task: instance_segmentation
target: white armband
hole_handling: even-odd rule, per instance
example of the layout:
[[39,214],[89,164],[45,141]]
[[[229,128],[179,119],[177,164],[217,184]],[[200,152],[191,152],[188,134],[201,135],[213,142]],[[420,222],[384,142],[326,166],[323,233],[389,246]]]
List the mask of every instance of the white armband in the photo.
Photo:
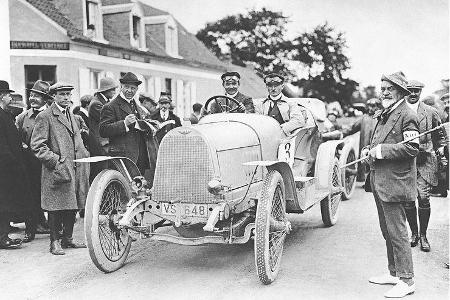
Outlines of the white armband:
[[404,131],[403,134],[403,139],[404,141],[408,140],[408,142],[412,143],[419,144],[419,132],[417,131]]

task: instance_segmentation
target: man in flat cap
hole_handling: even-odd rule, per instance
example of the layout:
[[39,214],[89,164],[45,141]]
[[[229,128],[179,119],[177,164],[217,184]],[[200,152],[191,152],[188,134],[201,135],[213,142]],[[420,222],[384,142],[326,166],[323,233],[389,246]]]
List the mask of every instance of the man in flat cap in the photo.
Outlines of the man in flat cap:
[[[408,107],[405,97],[411,93],[407,88],[407,81],[403,73],[400,72],[381,77],[381,97],[384,110],[376,113],[377,122],[369,147],[362,149],[362,157],[367,156],[370,169],[370,173],[366,180],[366,186],[370,186],[374,196],[379,218],[380,227],[386,243],[389,273],[372,277],[368,281],[375,284],[391,284],[395,286],[385,293],[384,297],[403,297],[415,291],[413,264],[407,229],[404,202],[414,202],[417,196],[416,183],[417,175],[415,159],[419,151],[419,142],[417,137],[419,133],[417,115]],[[398,144],[408,139],[408,143]]]
[[245,95],[239,92],[240,82],[241,75],[237,72],[227,72],[221,75],[222,82],[225,92],[225,96],[232,98],[236,100],[240,103],[239,107],[236,107],[236,104],[224,98],[223,99],[219,98],[217,101],[212,103],[210,109],[211,113],[219,113],[226,110],[226,111],[235,110],[235,112],[246,113],[254,113],[255,111],[253,102],[251,97]]
[[25,210],[30,206],[31,200],[29,193],[29,183],[25,163],[24,164],[21,142],[19,133],[14,123],[13,116],[6,110],[12,100],[11,93],[15,92],[9,88],[9,83],[0,79],[0,249],[11,249],[20,247],[22,243],[22,239],[12,239],[8,236],[9,230],[10,222],[14,216],[18,216],[22,217],[29,213]]
[[156,134],[157,143],[161,143],[162,139],[168,132],[174,128],[181,126],[181,122],[180,118],[173,113],[170,109],[172,101],[171,98],[171,94],[166,92],[161,92],[160,97],[158,101],[159,105],[159,109],[158,109],[151,115],[151,119],[159,121],[160,123],[172,120],[174,121],[174,124],[169,124],[160,129]]
[[22,143],[24,150],[26,164],[28,168],[28,172],[31,188],[30,192],[33,200],[33,205],[31,208],[31,215],[25,222],[26,226],[24,242],[31,242],[35,237],[35,233],[49,233],[48,225],[41,207],[41,175],[42,165],[39,159],[34,154],[31,148],[31,141],[32,133],[36,123],[36,118],[38,114],[46,109],[47,107],[46,103],[51,96],[47,93],[49,93],[50,84],[44,81],[38,80],[29,91],[29,100],[30,108],[18,116],[16,120],[16,125],[21,136]]
[[[77,242],[73,240],[73,230],[76,212],[84,208],[89,186],[89,164],[73,162],[75,159],[86,158],[89,154],[82,141],[81,130],[86,127],[81,117],[77,118],[70,110],[73,86],[62,82],[58,82],[50,87],[49,93],[54,97],[54,101],[49,108],[38,114],[36,118],[36,124],[31,137],[31,147],[36,156],[42,162],[41,204],[43,209],[48,211],[50,234],[50,252],[54,255],[65,255],[63,248],[85,248],[84,242]],[[62,236],[59,235],[62,229]]]
[[[410,241],[411,247],[415,247],[420,239],[420,249],[425,252],[430,252],[430,246],[426,234],[430,216],[430,192],[433,186],[436,186],[438,182],[437,174],[438,164],[436,151],[443,153],[443,147],[446,145],[444,128],[441,130],[437,130],[420,138],[419,143],[419,153],[416,159],[417,171],[418,213],[419,219],[420,231],[418,231],[417,216],[417,211],[415,201],[405,202],[405,207],[407,219],[411,230],[411,237]],[[407,97],[407,105],[417,114],[419,123],[419,133],[427,131],[440,125],[441,121],[436,110],[419,100],[424,84],[415,80],[408,81],[407,89],[412,93]]]
[[[95,92],[94,97],[88,106],[89,124],[89,150],[91,156],[104,156],[108,154],[109,139],[101,137],[99,133],[100,113],[104,105],[110,101],[115,95],[119,84],[112,78],[106,77],[100,79],[99,89]],[[91,164],[90,173],[90,182],[92,182],[99,173],[108,166],[108,162],[97,162]]]
[[148,113],[147,110],[143,109],[138,100],[138,86],[142,83],[135,74],[128,72],[119,80],[121,84],[120,93],[117,97],[105,105],[101,111],[99,131],[101,137],[109,138],[109,155],[114,156],[125,156],[132,160],[137,166],[141,174],[145,175],[145,170],[149,169],[151,165],[155,164],[156,154],[149,153],[149,149],[154,149],[152,132],[145,132],[136,128],[136,122],[147,117]]
[[284,76],[276,73],[270,73],[264,77],[264,81],[268,90],[268,97],[265,99],[255,99],[254,104],[256,113],[267,115],[272,117],[279,122],[284,133],[288,136],[292,131],[305,126],[306,122],[305,116],[302,112],[302,109],[299,105],[282,94],[285,82]]

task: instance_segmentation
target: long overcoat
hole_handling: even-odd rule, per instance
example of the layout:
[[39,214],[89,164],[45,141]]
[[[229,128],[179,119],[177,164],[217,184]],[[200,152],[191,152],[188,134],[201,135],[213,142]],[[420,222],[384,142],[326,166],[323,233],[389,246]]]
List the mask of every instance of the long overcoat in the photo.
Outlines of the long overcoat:
[[37,116],[35,129],[33,131],[31,141],[31,147],[36,156],[42,162],[42,173],[41,202],[42,208],[49,211],[62,210],[75,210],[84,208],[86,198],[89,186],[89,164],[85,163],[74,163],[74,159],[89,157],[89,153],[84,146],[81,136],[80,127],[83,126],[81,117],[76,119],[72,112],[69,112],[71,123],[57,106],[54,102],[51,106]]
[[91,156],[107,155],[108,151],[109,139],[100,136],[99,132],[100,116],[101,111],[103,107],[107,102],[98,92],[94,97],[94,98],[89,105],[88,109],[89,117],[89,148]]
[[29,183],[25,167],[23,161],[22,147],[19,133],[14,123],[12,115],[0,108],[0,212],[5,213],[21,214],[28,210],[32,202],[29,192]]
[[[442,130],[438,130],[421,137],[419,149],[424,155],[424,161],[417,161],[417,171],[429,184],[436,186],[438,183],[437,170],[438,172],[438,160],[435,151],[442,146],[445,146],[445,132]],[[417,111],[420,133],[427,131],[440,125],[441,123],[438,113],[434,107],[429,106],[422,102],[419,102],[418,111]]]
[[418,143],[410,143],[398,144],[409,137],[417,135],[419,131],[417,117],[416,113],[408,107],[404,99],[390,114],[386,115],[386,119],[380,116],[374,131],[371,141],[370,148],[381,145],[381,153],[382,159],[369,159],[370,173],[372,185],[372,190],[375,190],[381,200],[385,202],[393,202],[414,201],[417,197],[417,191],[416,186],[417,180],[416,157],[418,153]]

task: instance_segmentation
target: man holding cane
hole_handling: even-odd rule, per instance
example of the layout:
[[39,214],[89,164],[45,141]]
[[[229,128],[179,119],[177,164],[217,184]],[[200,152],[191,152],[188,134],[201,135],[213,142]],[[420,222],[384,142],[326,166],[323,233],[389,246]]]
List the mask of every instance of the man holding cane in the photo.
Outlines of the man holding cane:
[[372,277],[368,281],[375,284],[389,284],[396,285],[383,296],[390,298],[401,298],[415,291],[413,264],[411,250],[409,243],[404,202],[415,201],[417,194],[416,183],[417,175],[415,160],[419,147],[417,138],[406,143],[400,142],[416,137],[419,133],[417,115],[407,106],[405,97],[411,93],[407,88],[407,81],[403,73],[399,72],[381,77],[381,86],[383,111],[377,115],[378,120],[371,141],[370,146],[362,150],[362,156],[369,156],[370,174],[368,178],[374,196],[379,218],[380,227],[386,244],[389,274]]

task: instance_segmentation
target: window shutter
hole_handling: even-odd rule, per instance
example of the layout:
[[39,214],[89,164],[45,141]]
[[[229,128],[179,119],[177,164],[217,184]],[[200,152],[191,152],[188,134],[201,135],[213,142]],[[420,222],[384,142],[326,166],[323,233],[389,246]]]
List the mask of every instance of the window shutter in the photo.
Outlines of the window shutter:
[[184,104],[184,100],[183,81],[181,80],[177,80],[176,83],[176,107],[178,116],[182,118],[185,116]]
[[90,85],[90,70],[87,68],[80,67],[79,70],[79,95],[82,95],[91,94]]

